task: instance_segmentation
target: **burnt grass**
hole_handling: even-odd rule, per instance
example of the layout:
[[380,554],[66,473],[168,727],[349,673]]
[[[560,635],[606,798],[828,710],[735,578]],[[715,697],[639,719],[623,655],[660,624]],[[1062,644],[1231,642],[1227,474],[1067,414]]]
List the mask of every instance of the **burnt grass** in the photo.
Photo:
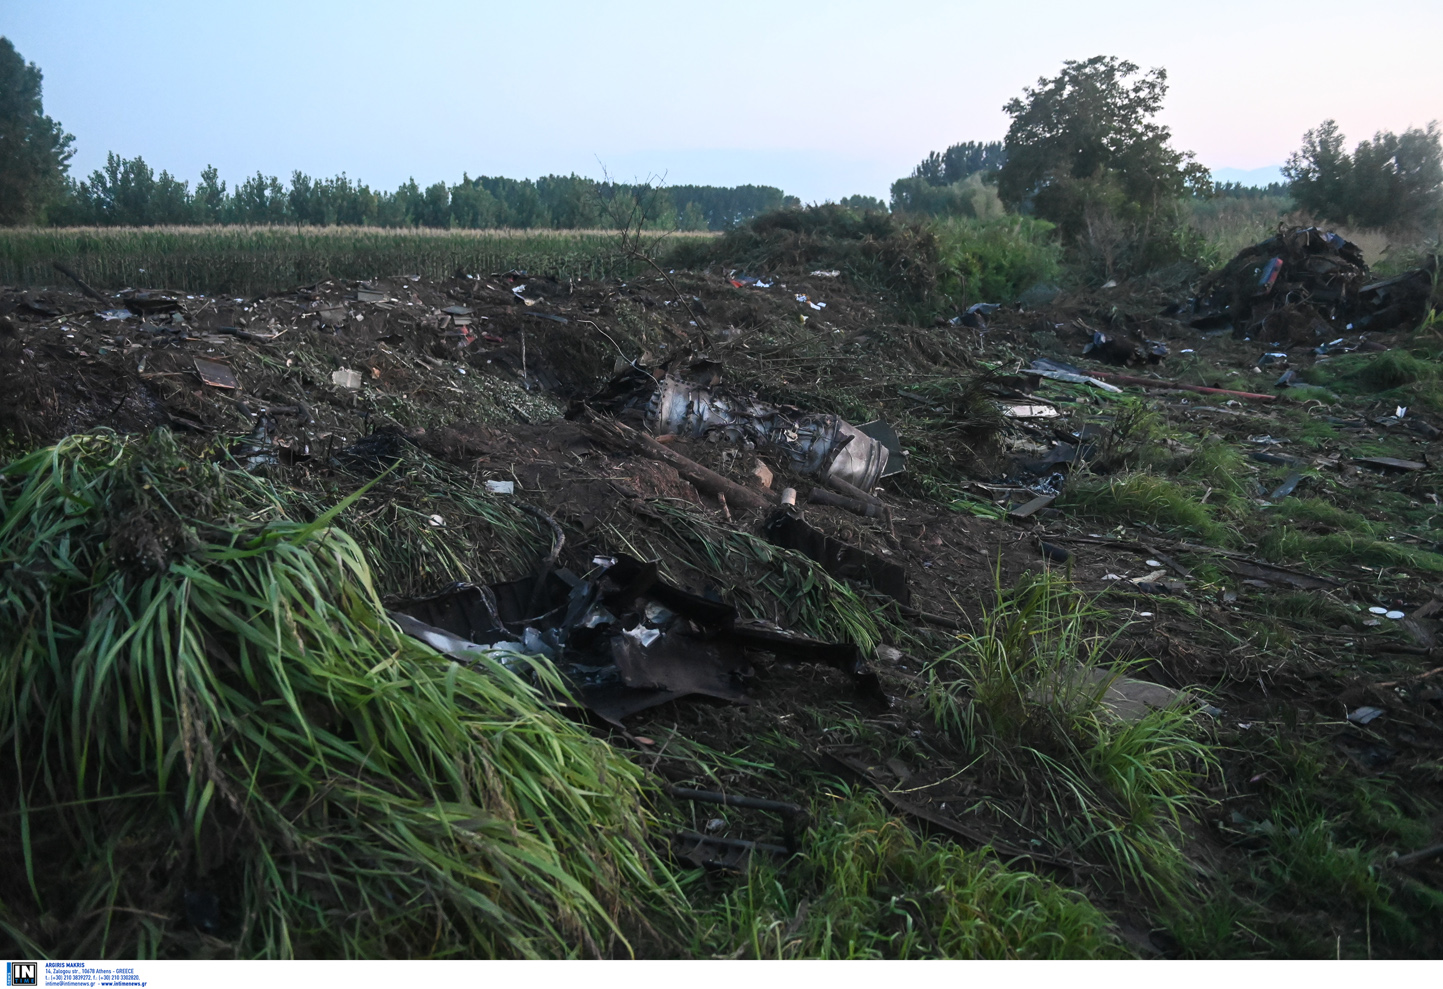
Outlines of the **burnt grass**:
[[[857,584],[854,598],[887,642],[872,663],[893,703],[885,708],[857,696],[839,672],[758,661],[745,706],[684,699],[645,712],[609,736],[666,781],[809,804],[846,783],[825,754],[850,752],[930,809],[973,807],[967,826],[999,849],[1041,848],[1033,792],[979,766],[927,707],[927,668],[1028,575],[1053,574],[1092,602],[1112,660],[1134,664],[1128,675],[1196,696],[1196,726],[1217,754],[1178,844],[1188,867],[1170,896],[1159,898],[1107,867],[1057,865],[1082,853],[1053,845],[1033,859],[996,855],[1080,891],[1111,916],[1126,951],[1148,957],[1437,957],[1443,932],[1443,857],[1403,857],[1443,841],[1443,675],[1439,463],[1443,414],[1436,334],[1348,335],[1352,353],[1321,357],[1310,342],[1276,346],[1193,330],[1160,314],[1172,297],[1147,284],[1062,297],[1044,310],[1001,309],[982,328],[905,322],[885,292],[814,274],[776,273],[770,288],[735,287],[723,270],[679,270],[663,278],[572,282],[506,275],[332,283],[254,300],[173,295],[135,306],[146,314],[108,321],[77,291],[36,287],[0,291],[0,440],[5,460],[83,430],[174,431],[193,453],[335,503],[397,459],[440,462],[475,486],[501,478],[565,529],[562,564],[583,573],[593,557],[623,548],[661,560],[667,576],[808,634],[842,636],[846,623],[817,614],[748,554],[764,519],[699,492],[667,464],[594,444],[580,427],[588,399],[628,360],[687,375],[702,357],[718,364],[727,386],[804,409],[890,422],[910,451],[907,472],[883,480],[884,518],[804,502],[814,482],[763,452],[683,439],[671,448],[746,486],[759,459],[775,474],[771,488],[796,487],[810,525],[906,568],[908,605]],[[1019,374],[1037,356],[1103,370],[1081,351],[1096,329],[1166,342],[1166,360],[1125,372],[1158,380],[1117,393]],[[429,512],[425,489],[382,481],[337,521],[359,529],[400,509]],[[475,572],[447,575],[397,567],[385,595],[432,593],[453,579],[514,578],[485,559],[484,537],[469,537]],[[1006,515],[1047,472],[1067,475],[1061,498],[1024,519]],[[734,813],[719,835],[773,841],[778,826],[764,814]],[[1278,366],[1259,367],[1261,353],[1281,349],[1309,387],[1275,389]],[[1176,383],[1276,395],[1270,402],[1177,390]],[[1025,468],[1066,443],[1085,451],[1034,474]],[[229,368],[235,388],[206,383],[197,359]],[[1045,418],[1002,415],[1020,405],[1054,408]],[[720,872],[705,879],[716,896],[740,879]],[[1272,497],[1296,473],[1292,494]]]

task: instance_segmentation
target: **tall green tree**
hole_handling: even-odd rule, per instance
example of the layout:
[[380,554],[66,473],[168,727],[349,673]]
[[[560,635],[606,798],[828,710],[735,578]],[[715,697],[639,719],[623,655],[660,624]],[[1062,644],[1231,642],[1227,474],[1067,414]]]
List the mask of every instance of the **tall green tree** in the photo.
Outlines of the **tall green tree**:
[[1085,61],[1066,61],[1062,72],[1008,102],[1003,109],[1013,118],[1004,143],[1007,158],[998,177],[999,194],[1008,205],[1034,213],[1057,224],[1068,246],[1082,249],[1109,272],[1118,267],[1138,267],[1168,259],[1169,251],[1175,253],[1180,201],[1185,194],[1210,192],[1210,176],[1191,154],[1172,148],[1170,129],[1154,121],[1167,92],[1166,71],[1158,67],[1142,73],[1136,64],[1109,56],[1096,56]]
[[209,165],[202,171],[201,180],[197,185],[193,199],[197,222],[205,224],[212,224],[221,222],[227,198],[225,181],[219,178],[218,171],[213,165]]
[[1427,229],[1443,219],[1443,153],[1437,121],[1430,123],[1426,129],[1412,128],[1399,135],[1385,131],[1359,143],[1351,155],[1345,148],[1345,138],[1333,119],[1305,133],[1302,147],[1291,155],[1283,169],[1291,194],[1299,206],[1325,221],[1391,229]]
[[1002,142],[965,142],[948,147],[945,152],[932,152],[913,170],[912,177],[921,179],[933,186],[945,186],[955,184],[979,172],[996,174],[1007,162],[1007,154]]
[[34,63],[26,63],[7,38],[0,37],[0,224],[11,225],[41,221],[47,205],[64,193],[73,136],[65,132],[59,123],[44,114],[42,100],[42,73]]

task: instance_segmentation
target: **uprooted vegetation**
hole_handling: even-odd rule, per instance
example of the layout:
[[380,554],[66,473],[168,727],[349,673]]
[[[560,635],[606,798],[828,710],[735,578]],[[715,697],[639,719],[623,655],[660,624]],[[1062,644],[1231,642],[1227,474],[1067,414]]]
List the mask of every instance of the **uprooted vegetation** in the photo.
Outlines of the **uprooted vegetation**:
[[[0,711],[0,740],[21,768],[3,786],[0,933],[28,955],[196,957],[540,956],[825,958],[1436,955],[1439,935],[1439,534],[1437,335],[1427,328],[1273,342],[1197,326],[1155,282],[979,310],[951,278],[945,235],[826,210],[771,220],[707,248],[693,268],[598,281],[524,273],[320,283],[266,298],[30,290],[5,292],[0,632],[9,700]],[[1055,271],[1044,252],[1017,261],[1016,294]],[[861,487],[824,482],[847,450]],[[1315,385],[1275,387],[1283,363]]]

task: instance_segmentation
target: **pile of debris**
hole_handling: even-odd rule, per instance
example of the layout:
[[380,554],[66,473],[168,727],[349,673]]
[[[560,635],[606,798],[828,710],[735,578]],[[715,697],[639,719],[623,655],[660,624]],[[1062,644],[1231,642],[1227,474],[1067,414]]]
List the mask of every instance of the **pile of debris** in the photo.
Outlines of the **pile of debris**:
[[1195,330],[1230,329],[1235,338],[1298,343],[1316,342],[1341,330],[1387,331],[1425,317],[1433,291],[1438,257],[1430,257],[1426,265],[1385,280],[1372,280],[1361,249],[1335,232],[1310,227],[1289,229],[1246,249],[1204,282],[1197,295],[1184,305],[1172,307],[1164,314],[1184,317]]
[[657,564],[624,556],[594,558],[599,573],[589,581],[564,568],[546,569],[537,575],[494,585],[457,584],[431,597],[395,603],[390,615],[406,633],[465,663],[484,653],[524,673],[531,657],[545,657],[565,676],[580,704],[618,728],[623,718],[682,697],[697,695],[745,703],[754,655],[769,654],[797,663],[823,663],[851,676],[860,690],[886,706],[887,698],[856,644],[825,642],[783,630],[773,624],[742,620],[733,605],[668,584],[660,578]]

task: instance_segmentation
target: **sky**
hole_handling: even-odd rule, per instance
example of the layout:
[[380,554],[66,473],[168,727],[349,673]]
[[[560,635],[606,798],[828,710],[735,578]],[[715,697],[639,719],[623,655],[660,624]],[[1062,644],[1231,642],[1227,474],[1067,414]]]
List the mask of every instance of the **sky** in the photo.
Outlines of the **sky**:
[[1303,5],[1215,0],[1205,5],[1126,0],[975,2],[731,2],[723,4],[635,2],[396,2],[9,0],[0,5],[0,33],[43,70],[45,110],[76,137],[72,174],[89,175],[111,150],[194,182],[209,163],[233,184],[249,174],[347,175],[381,188],[487,174],[523,178],[555,173],[684,184],[774,184],[810,203],[860,193],[880,197],[929,152],[964,140],[1001,140],[1009,122],[1002,105],[1070,60],[1105,54],[1167,70],[1170,89],[1160,120],[1172,128],[1175,142],[1223,178],[1268,181],[1311,126],[1334,117],[1350,141],[1443,119],[1443,70],[1435,48],[1443,32],[1443,0],[1308,1]]

